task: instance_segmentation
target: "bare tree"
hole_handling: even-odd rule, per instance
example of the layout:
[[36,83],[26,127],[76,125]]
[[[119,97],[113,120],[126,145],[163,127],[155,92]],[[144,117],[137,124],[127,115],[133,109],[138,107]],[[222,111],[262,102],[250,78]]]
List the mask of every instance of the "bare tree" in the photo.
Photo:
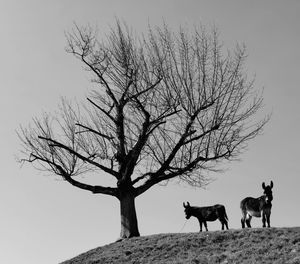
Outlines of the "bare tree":
[[[233,52],[223,52],[219,39],[217,30],[213,29],[208,32],[204,27],[196,28],[191,33],[181,28],[178,33],[174,33],[166,26],[149,29],[148,34],[139,37],[131,32],[127,26],[117,21],[116,25],[105,38],[99,41],[92,27],[76,27],[67,34],[67,52],[79,59],[90,73],[94,87],[84,105],[72,104],[63,98],[58,117],[48,114],[36,119],[27,127],[21,127],[18,133],[23,145],[24,160],[33,164],[39,169],[44,169],[62,177],[65,181],[76,187],[95,193],[110,195],[120,200],[121,226],[121,239],[139,235],[134,199],[155,185],[175,178],[201,187],[208,179],[206,171],[218,169],[218,161],[236,159],[248,142],[259,134],[269,119],[268,115],[258,121],[252,119],[261,108],[263,99],[261,93],[255,90],[253,80],[248,80],[243,68],[245,59],[245,47],[237,46]],[[91,172],[103,172],[116,180],[116,186],[89,185],[80,181],[79,174]]]

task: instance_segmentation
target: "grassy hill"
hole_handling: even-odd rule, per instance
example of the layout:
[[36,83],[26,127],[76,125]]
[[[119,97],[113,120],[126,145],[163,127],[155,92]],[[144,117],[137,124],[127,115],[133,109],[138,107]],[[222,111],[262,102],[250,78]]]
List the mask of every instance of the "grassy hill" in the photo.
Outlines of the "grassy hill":
[[64,264],[86,264],[109,263],[165,263],[199,263],[203,264],[208,263],[247,263],[300,264],[300,226],[293,228],[267,228],[205,232],[197,233],[161,234],[128,239],[91,250],[63,263]]

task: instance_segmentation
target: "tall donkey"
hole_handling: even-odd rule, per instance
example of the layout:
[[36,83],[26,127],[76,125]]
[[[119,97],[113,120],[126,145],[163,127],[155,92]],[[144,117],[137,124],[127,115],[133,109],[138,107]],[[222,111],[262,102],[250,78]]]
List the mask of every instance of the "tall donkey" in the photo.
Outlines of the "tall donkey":
[[257,217],[261,217],[262,215],[262,219],[263,227],[266,227],[266,221],[269,228],[270,226],[270,219],[272,204],[273,197],[272,193],[273,183],[271,180],[270,185],[266,186],[264,182],[262,183],[262,187],[264,191],[263,195],[257,198],[248,197],[242,200],[240,204],[240,206],[242,213],[242,218],[241,220],[242,228],[245,228],[245,222],[247,226],[247,227],[251,228],[251,224],[250,224],[252,216]]

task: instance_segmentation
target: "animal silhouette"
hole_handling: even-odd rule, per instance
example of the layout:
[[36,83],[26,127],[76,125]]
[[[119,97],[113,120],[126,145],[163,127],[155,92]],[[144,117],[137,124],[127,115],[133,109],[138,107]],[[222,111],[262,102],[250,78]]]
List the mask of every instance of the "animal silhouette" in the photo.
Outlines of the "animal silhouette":
[[224,230],[225,225],[227,230],[228,228],[228,219],[224,205],[218,204],[211,206],[202,207],[190,206],[189,202],[188,201],[186,206],[184,202],[183,205],[185,209],[184,211],[186,215],[186,219],[188,219],[192,216],[196,217],[198,219],[200,227],[200,232],[202,232],[202,225],[203,223],[206,230],[207,232],[208,230],[207,225],[207,221],[216,221],[218,218],[222,225],[222,230]]
[[266,227],[266,221],[269,228],[270,226],[270,219],[272,204],[273,197],[272,190],[273,186],[273,182],[271,180],[270,185],[266,186],[264,182],[262,183],[262,187],[264,191],[263,195],[257,198],[248,197],[242,200],[240,204],[240,207],[242,212],[242,216],[241,220],[242,228],[245,228],[245,222],[247,226],[247,227],[251,228],[251,223],[250,223],[253,216],[256,217],[261,217],[262,215],[262,219],[263,227]]

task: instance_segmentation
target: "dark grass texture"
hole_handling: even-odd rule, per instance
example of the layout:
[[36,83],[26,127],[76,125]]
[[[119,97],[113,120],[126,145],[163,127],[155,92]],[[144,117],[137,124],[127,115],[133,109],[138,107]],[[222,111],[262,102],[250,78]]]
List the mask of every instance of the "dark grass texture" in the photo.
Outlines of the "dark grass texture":
[[201,264],[212,263],[252,263],[293,264],[300,264],[300,227],[292,228],[269,228],[245,229],[196,233],[165,234],[161,234],[128,239],[91,250],[63,263],[64,264],[83,264],[118,263],[133,263],[137,264],[154,263],[162,263],[166,264],[185,263]]

